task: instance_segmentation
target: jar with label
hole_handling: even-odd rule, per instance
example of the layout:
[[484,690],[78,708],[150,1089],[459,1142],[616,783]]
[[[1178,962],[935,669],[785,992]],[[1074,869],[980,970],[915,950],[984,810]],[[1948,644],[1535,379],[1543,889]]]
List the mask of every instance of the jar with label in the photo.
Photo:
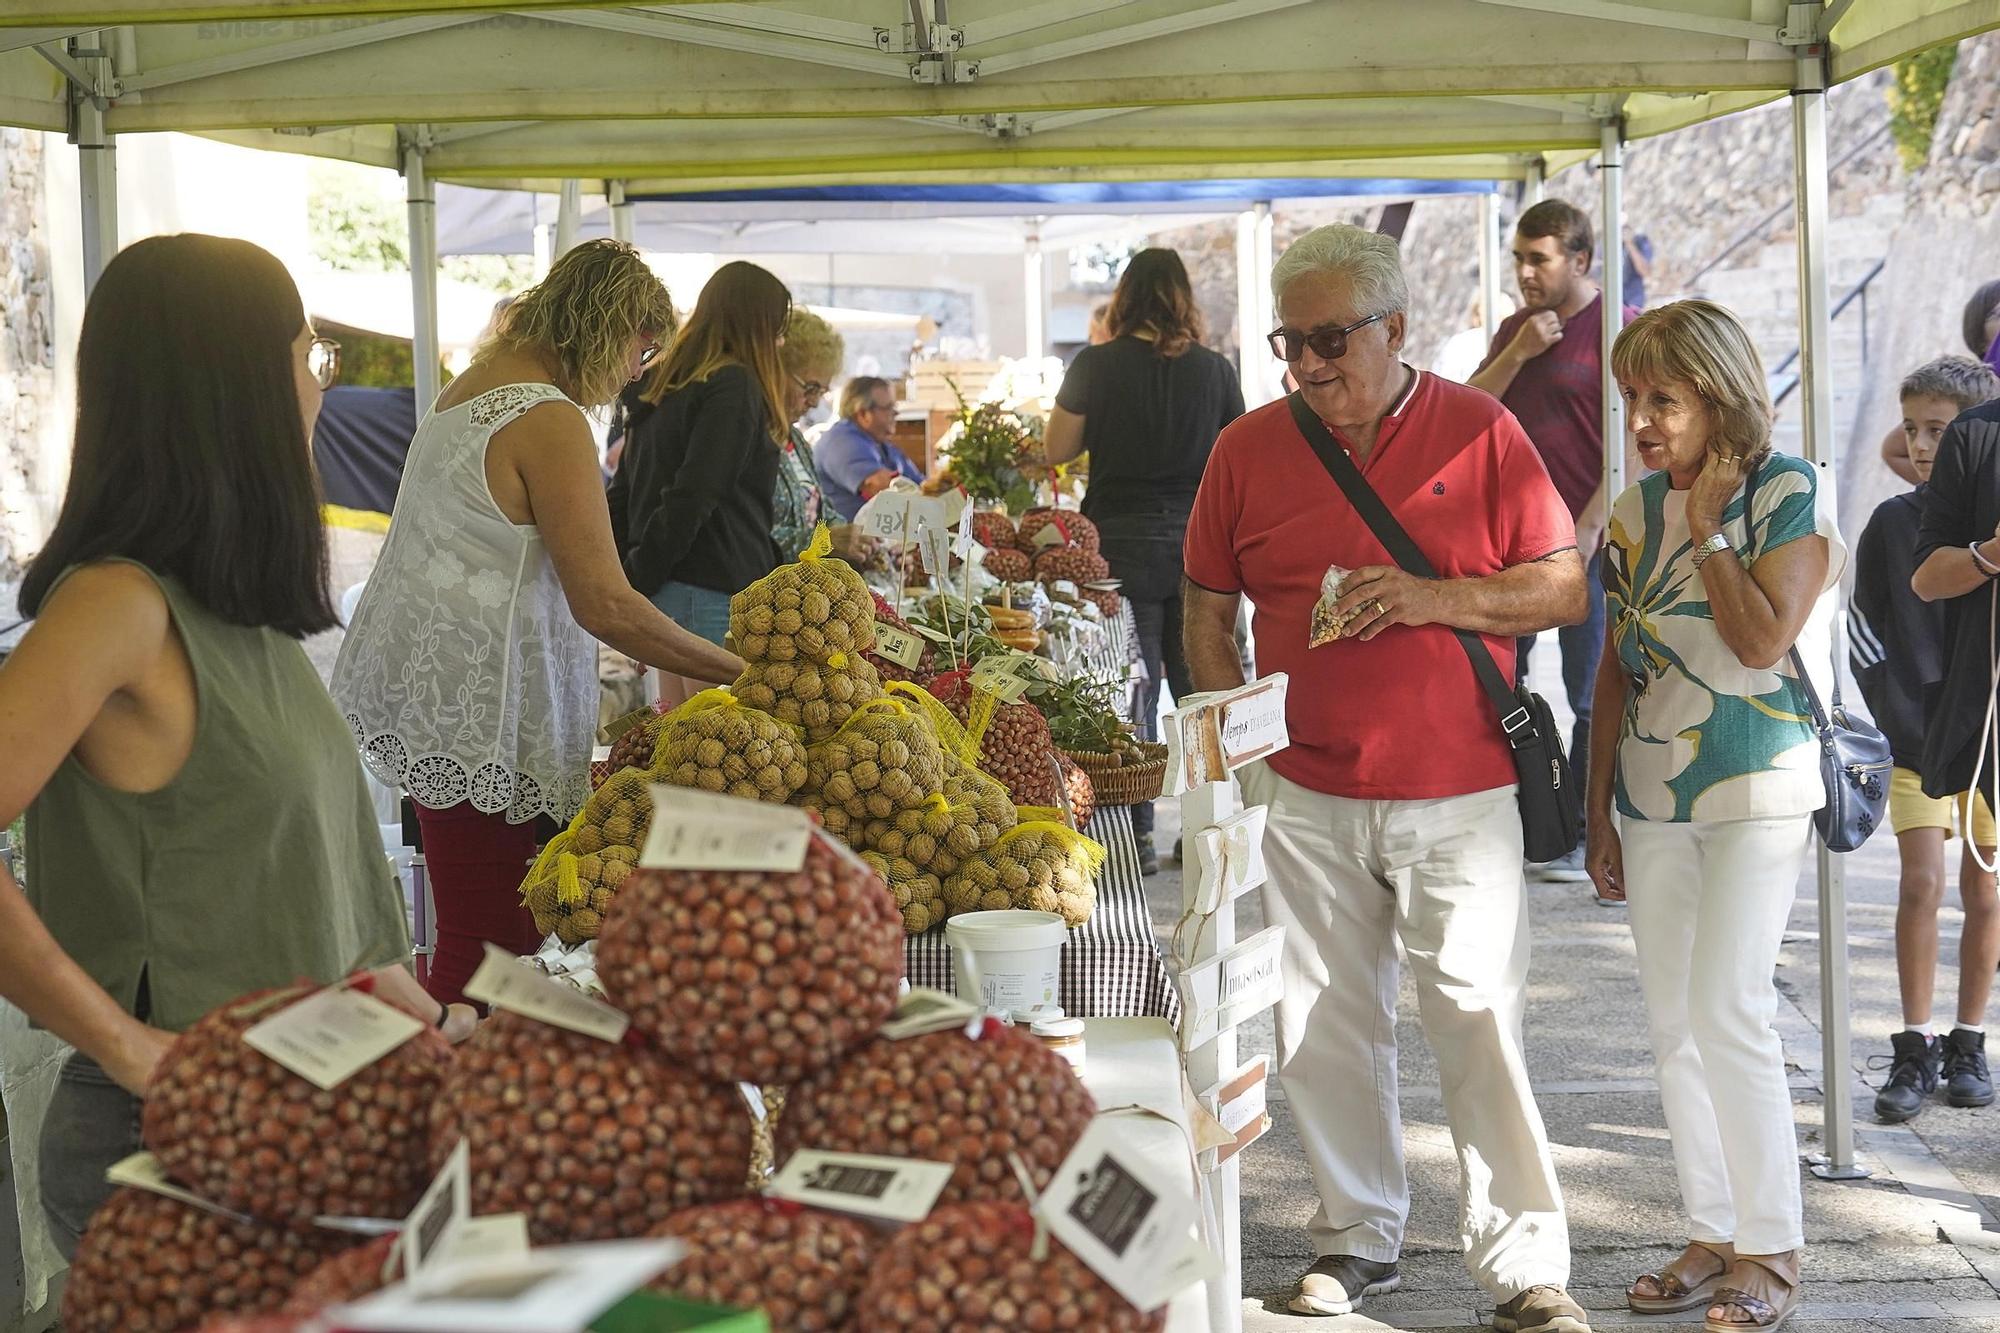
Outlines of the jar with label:
[[1084,1021],[1077,1018],[1062,1017],[1059,1012],[1053,1017],[1037,1016],[1030,1026],[1030,1033],[1071,1065],[1076,1073],[1081,1075],[1085,1065],[1086,1043]]

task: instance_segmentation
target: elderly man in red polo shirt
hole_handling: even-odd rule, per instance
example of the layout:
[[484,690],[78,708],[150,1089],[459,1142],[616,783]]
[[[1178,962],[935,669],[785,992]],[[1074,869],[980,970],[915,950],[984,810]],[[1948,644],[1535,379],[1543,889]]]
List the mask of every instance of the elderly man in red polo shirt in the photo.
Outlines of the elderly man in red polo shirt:
[[[1423,1027],[1437,1057],[1463,1184],[1461,1228],[1469,1269],[1497,1302],[1493,1325],[1504,1333],[1588,1329],[1584,1313],[1565,1293],[1569,1264],[1566,1219],[1542,1123],[1527,1079],[1521,1035],[1529,940],[1514,769],[1498,717],[1451,628],[1479,632],[1504,673],[1512,672],[1516,637],[1586,617],[1586,584],[1572,517],[1519,424],[1495,399],[1404,364],[1408,291],[1392,239],[1338,224],[1308,232],[1283,253],[1271,276],[1282,327],[1271,337],[1304,397],[1440,574],[1430,581],[1400,571],[1307,443],[1283,400],[1238,418],[1216,441],[1186,533],[1184,637],[1195,689],[1222,690],[1243,683],[1233,633],[1239,600],[1252,602],[1258,663],[1290,675],[1290,748],[1243,773],[1246,799],[1268,806],[1266,916],[1286,926],[1285,992],[1277,1012],[1281,1077],[1322,1203],[1310,1227],[1318,1259],[1301,1279],[1293,1310],[1338,1315],[1395,1286],[1408,1204],[1398,1105],[1394,1032],[1399,938],[1417,981]],[[1337,641],[1309,647],[1313,609],[1329,566],[1351,570],[1336,610],[1360,614]]]

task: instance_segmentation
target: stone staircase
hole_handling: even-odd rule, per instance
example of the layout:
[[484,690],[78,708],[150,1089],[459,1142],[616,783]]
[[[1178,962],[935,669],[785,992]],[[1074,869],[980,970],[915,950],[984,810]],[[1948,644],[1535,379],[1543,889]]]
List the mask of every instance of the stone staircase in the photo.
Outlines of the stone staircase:
[[[1696,292],[1728,307],[1741,318],[1757,345],[1767,370],[1774,368],[1798,347],[1797,248],[1789,232],[1754,252],[1743,266],[1713,270],[1699,281]],[[1879,304],[1890,296],[1878,273],[1864,296],[1851,303],[1832,324],[1831,366],[1834,394],[1829,448],[1842,453],[1853,429],[1868,375],[1871,355],[1879,355]],[[1830,298],[1836,305],[1887,254],[1891,237],[1904,211],[1902,192],[1893,192],[1873,198],[1863,212],[1833,219],[1827,242]],[[1802,385],[1780,407],[1773,437],[1778,449],[1795,454],[1802,452]],[[1878,303],[1869,320],[1878,346],[1863,347],[1864,301]],[[1797,361],[1771,382],[1774,396],[1799,370]]]

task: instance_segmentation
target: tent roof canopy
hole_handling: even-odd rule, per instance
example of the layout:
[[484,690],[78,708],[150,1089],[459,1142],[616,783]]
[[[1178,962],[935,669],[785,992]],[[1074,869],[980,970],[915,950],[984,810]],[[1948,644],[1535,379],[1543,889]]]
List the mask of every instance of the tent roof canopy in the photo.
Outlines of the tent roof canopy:
[[[910,23],[912,7],[934,18],[938,0],[835,0],[508,9],[498,14],[459,0],[421,0],[422,14],[356,20],[356,11],[414,10],[419,0],[339,0],[282,22],[156,22],[113,31],[116,82],[61,47],[62,22],[104,24],[107,0],[15,0],[5,24],[26,13],[54,29],[0,29],[0,121],[60,130],[67,122],[65,66],[103,96],[111,133],[190,129],[249,144],[396,166],[404,141],[424,144],[433,177],[542,187],[564,178],[621,179],[640,192],[879,182],[1014,182],[1196,178],[1215,174],[1509,179],[1539,156],[1558,166],[1595,150],[1604,121],[1621,117],[1629,138],[1661,133],[1784,95],[1814,34],[1785,31],[1797,7],[1782,0],[1042,0],[951,0],[948,22]],[[2000,0],[1833,0],[1829,71],[1839,81],[1926,46],[2000,25]],[[309,11],[291,0],[260,6],[187,0],[124,0],[118,11],[210,20]]]

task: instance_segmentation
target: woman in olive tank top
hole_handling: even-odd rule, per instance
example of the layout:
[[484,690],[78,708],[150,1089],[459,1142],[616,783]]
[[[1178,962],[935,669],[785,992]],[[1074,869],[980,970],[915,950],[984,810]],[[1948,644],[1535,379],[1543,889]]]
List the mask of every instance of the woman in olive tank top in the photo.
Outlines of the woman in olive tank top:
[[349,733],[298,641],[336,624],[327,589],[327,555],[308,443],[337,347],[314,337],[292,279],[270,254],[246,242],[185,234],[138,241],[107,265],[85,311],[78,354],[78,418],[70,479],[59,521],[23,583],[19,610],[36,622],[0,672],[0,827],[27,811],[27,893],[0,867],[0,996],[75,1047],[46,1120],[40,1160],[43,1200],[58,1246],[71,1251],[92,1211],[110,1193],[105,1168],[138,1148],[139,1098],[173,1034],[231,997],[305,977],[333,982],[354,966],[378,969],[378,990],[462,1038],[476,1021],[470,1008],[441,1009],[405,969],[410,950],[402,896],[389,870]]

